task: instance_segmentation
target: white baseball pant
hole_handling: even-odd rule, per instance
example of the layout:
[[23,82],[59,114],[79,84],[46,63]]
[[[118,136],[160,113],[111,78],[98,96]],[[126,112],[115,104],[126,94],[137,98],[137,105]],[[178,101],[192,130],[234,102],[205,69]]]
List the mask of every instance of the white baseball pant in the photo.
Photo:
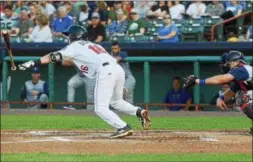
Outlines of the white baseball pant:
[[113,127],[117,129],[125,127],[128,124],[121,119],[120,120],[119,116],[109,109],[109,105],[110,105],[115,109],[121,111],[130,115],[136,115],[138,108],[127,102],[123,100],[123,92],[125,80],[125,73],[121,66],[119,64],[115,63],[110,63],[109,65],[101,66],[98,71],[95,89],[94,96],[95,97],[94,102],[95,103],[94,107],[95,113],[99,116],[106,122]]

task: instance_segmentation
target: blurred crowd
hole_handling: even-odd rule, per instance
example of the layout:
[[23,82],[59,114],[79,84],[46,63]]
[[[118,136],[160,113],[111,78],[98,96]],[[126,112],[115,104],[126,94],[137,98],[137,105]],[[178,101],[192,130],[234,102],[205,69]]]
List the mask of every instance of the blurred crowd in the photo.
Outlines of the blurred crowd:
[[[244,1],[238,1],[234,0],[228,1],[212,1],[208,2],[204,1],[163,1],[98,1],[79,1],[75,0],[67,1],[0,1],[1,26],[1,30],[9,30],[13,38],[16,37],[18,42],[42,42],[67,41],[62,32],[66,30],[70,25],[77,24],[83,26],[88,30],[89,36],[88,35],[89,40],[97,43],[108,40],[116,35],[146,35],[148,30],[146,25],[147,21],[157,20],[161,20],[162,24],[158,30],[155,40],[162,42],[175,42],[179,41],[178,36],[180,32],[177,26],[172,22],[175,20],[181,20],[188,17],[195,18],[204,16],[217,17],[224,19],[228,19],[241,14],[247,9],[247,3]],[[250,26],[244,36],[245,41],[252,40],[252,26]]]

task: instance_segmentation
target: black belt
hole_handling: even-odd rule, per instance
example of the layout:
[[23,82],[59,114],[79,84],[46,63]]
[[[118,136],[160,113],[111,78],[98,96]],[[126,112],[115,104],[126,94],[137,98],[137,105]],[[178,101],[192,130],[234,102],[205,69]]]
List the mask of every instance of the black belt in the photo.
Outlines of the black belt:
[[102,66],[106,66],[110,64],[107,62],[106,62],[102,64]]

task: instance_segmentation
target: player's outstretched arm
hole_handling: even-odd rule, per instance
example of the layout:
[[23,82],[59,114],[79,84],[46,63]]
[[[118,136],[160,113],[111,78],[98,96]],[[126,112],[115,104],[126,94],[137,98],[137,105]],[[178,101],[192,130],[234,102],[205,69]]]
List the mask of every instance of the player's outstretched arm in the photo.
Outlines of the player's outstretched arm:
[[190,75],[184,79],[185,81],[183,86],[184,88],[188,88],[194,86],[196,84],[203,85],[207,84],[208,85],[214,85],[226,83],[230,82],[235,79],[233,75],[229,73],[227,74],[214,76],[206,79],[200,79],[198,78],[194,75]]
[[214,85],[226,83],[230,82],[235,79],[234,76],[228,73],[228,74],[214,76],[206,79],[196,79],[195,83],[196,81],[196,84],[204,85],[202,84]]
[[44,56],[37,60],[31,60],[22,64],[18,65],[19,70],[25,70],[32,67],[36,65],[53,63],[62,61],[62,57],[61,53],[57,52],[54,52],[50,53]]

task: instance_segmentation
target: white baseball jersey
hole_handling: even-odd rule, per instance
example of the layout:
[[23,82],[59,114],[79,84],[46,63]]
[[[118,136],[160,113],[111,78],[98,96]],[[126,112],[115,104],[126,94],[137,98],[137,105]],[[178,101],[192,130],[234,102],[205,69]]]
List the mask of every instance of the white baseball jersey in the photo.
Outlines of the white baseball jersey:
[[99,67],[101,67],[104,63],[108,63],[113,64],[117,63],[117,60],[107,53],[107,51],[100,45],[92,43],[92,42],[80,40],[81,41],[75,41],[59,51],[57,52],[60,52],[63,58],[63,60],[72,60],[73,62],[82,73],[89,78],[95,78]]

